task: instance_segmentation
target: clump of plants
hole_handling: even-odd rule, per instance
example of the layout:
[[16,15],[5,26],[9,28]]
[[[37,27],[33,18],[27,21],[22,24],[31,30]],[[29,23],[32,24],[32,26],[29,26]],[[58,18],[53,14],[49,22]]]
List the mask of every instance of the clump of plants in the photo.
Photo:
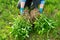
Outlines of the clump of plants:
[[53,29],[54,30],[56,26],[55,21],[49,18],[42,14],[38,17],[37,17],[34,23],[34,29],[37,34],[40,34],[40,36],[44,34],[47,34],[47,39],[48,37],[50,32],[52,31],[53,33]]
[[32,26],[29,20],[26,19],[22,16],[20,16],[16,18],[13,24],[11,33],[14,37],[16,40],[21,40],[19,39],[23,40],[27,37],[29,37],[29,32],[30,32],[32,28],[30,27]]

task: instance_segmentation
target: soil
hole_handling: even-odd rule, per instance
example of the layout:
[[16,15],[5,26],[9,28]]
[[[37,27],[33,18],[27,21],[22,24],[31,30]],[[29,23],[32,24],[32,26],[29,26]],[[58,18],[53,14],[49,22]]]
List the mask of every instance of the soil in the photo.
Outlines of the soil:
[[38,9],[34,9],[30,11],[28,10],[24,10],[24,12],[23,16],[30,20],[31,22],[32,23],[33,23],[36,17],[36,16],[40,16],[40,13]]

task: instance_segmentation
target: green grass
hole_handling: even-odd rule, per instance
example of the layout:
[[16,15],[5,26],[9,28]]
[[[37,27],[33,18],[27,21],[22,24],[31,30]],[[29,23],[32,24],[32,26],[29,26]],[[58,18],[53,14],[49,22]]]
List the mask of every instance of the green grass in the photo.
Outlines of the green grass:
[[[12,26],[14,22],[14,18],[17,18],[19,13],[20,13],[18,8],[17,7],[18,0],[0,0],[0,40],[15,40],[14,36],[13,38],[11,34],[10,36],[11,26]],[[51,18],[56,22],[57,26],[54,32],[51,31],[49,35],[50,36],[50,40],[60,40],[60,0],[52,0],[54,1],[50,0],[46,0],[46,2],[44,8],[44,13],[47,17]],[[25,39],[28,40],[46,40],[47,37],[46,36],[47,34],[42,35],[42,36],[36,33],[35,33],[34,29],[29,35],[30,35],[30,37]],[[54,35],[54,36],[53,37],[53,35]]]

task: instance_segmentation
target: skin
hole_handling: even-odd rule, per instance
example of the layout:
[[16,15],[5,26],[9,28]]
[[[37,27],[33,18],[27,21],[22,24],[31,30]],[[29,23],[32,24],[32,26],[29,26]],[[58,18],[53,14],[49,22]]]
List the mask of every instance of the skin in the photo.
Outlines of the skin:
[[21,2],[20,4],[22,9],[23,7],[24,9],[25,3],[25,2]]
[[40,4],[40,8],[43,8],[44,6],[44,4]]

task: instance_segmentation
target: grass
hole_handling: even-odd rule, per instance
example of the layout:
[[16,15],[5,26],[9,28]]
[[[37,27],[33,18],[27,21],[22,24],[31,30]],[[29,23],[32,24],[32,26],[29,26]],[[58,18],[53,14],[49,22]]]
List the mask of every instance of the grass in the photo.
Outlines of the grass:
[[[0,0],[0,40],[16,40],[12,37],[10,36],[13,36],[9,34],[11,30],[12,29],[10,29],[14,21],[15,20],[13,19],[18,17],[18,14],[20,14],[19,10],[16,5],[17,5],[17,0],[11,0],[13,1],[9,0],[11,1],[7,0],[9,1],[6,0],[2,1],[4,0]],[[46,0],[46,3],[45,4],[43,13],[48,17],[51,18],[57,22],[57,24],[56,22],[57,26],[56,30],[52,33],[51,34],[52,30],[49,35],[50,36],[50,40],[60,40],[60,0],[52,0],[54,1],[50,0]],[[42,35],[42,36],[36,33],[35,33],[34,29],[30,34],[30,37],[25,39],[28,40],[46,40],[47,36],[46,37],[47,34]],[[30,18],[29,19],[31,18],[29,16],[30,16],[32,14],[32,15],[31,24],[32,22],[33,17],[37,14],[34,14],[35,11],[32,10],[32,13],[30,15],[28,16],[27,16],[25,15],[24,18],[26,16],[27,17],[27,20],[28,18],[28,17]],[[54,37],[52,36],[54,33]],[[27,13],[27,12],[26,11],[26,13]]]

